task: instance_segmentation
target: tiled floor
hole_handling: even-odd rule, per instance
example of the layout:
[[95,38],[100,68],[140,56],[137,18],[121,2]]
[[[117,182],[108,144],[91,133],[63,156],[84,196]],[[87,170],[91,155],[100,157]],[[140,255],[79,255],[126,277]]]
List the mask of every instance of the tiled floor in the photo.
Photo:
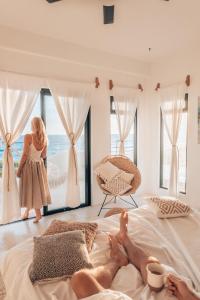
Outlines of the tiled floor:
[[[33,219],[18,222],[6,225],[0,226],[0,253],[9,249],[13,247],[19,243],[32,236],[39,235],[44,232],[50,223],[53,219],[57,219],[69,221],[89,221],[94,220],[98,218],[97,216],[100,206],[92,206],[90,207],[82,208],[70,211],[43,217],[41,221],[37,224],[33,224]],[[123,204],[120,200],[120,203],[114,204],[110,204],[109,207],[117,206],[122,208]],[[143,203],[141,199],[136,199],[139,206]],[[106,211],[102,211],[100,218],[103,217]]]

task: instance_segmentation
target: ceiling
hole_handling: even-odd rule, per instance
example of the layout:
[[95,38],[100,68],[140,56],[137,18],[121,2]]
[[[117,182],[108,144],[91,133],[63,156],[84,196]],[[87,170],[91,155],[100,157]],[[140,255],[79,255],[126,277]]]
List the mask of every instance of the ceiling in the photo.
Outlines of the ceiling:
[[111,25],[103,25],[102,5],[107,1],[103,0],[64,0],[49,5],[46,0],[0,0],[0,25],[8,26],[17,29],[24,30],[86,47],[95,49],[148,62],[152,62],[191,47],[195,47],[200,45],[200,19],[199,15],[200,7],[200,0],[171,0],[167,2],[160,0],[114,0],[109,2],[115,4],[115,23]]

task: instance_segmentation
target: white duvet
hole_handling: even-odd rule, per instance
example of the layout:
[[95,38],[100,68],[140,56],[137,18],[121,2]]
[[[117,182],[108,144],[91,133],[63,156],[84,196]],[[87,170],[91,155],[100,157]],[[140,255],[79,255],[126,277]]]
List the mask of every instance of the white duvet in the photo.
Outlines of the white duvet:
[[[158,258],[166,267],[170,271],[174,271],[183,277],[188,278],[195,288],[197,292],[200,292],[200,240],[199,236],[200,228],[200,212],[193,212],[189,217],[161,220],[157,218],[149,207],[143,207],[129,212],[129,223],[128,228],[131,238]],[[61,281],[56,283],[33,286],[28,276],[28,268],[32,260],[33,242],[31,238],[11,249],[0,257],[0,269],[2,273],[7,292],[6,300],[75,300],[76,298],[70,286],[70,281]],[[150,299],[154,300],[173,299],[167,295],[166,289],[159,293],[150,292],[148,286],[144,286],[140,274],[133,265],[129,265],[120,269],[117,274],[113,282],[112,289],[123,292],[133,299],[143,300]],[[98,220],[99,228],[97,236],[90,256],[92,261],[95,266],[106,263],[109,253],[109,248],[107,236],[107,232],[116,233],[119,227],[119,214],[108,218]],[[95,298],[98,300],[98,294]]]

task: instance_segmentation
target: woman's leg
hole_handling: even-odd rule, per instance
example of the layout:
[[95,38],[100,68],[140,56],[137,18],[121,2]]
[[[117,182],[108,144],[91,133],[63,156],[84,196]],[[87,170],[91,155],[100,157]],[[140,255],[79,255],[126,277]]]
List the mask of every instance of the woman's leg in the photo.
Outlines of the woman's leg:
[[120,230],[118,234],[117,233],[117,238],[121,244],[122,244],[125,249],[128,256],[129,262],[133,264],[141,273],[144,282],[146,283],[147,281],[147,275],[146,268],[147,264],[152,262],[159,263],[158,259],[150,255],[135,243],[135,242],[131,241],[128,235],[127,224],[128,226],[128,216],[127,212],[123,212],[121,215],[120,220]]
[[98,267],[94,269],[86,269],[76,272],[73,276],[71,280],[71,284],[74,291],[78,298],[79,299],[87,297],[96,294],[104,289],[110,288],[113,279],[118,270],[122,266],[127,265],[128,261],[126,257],[120,250],[117,241],[114,237],[110,236],[111,255],[112,261],[103,266]]
[[35,209],[36,218],[35,219],[33,222],[36,223],[40,222],[39,221],[42,217],[40,209]]
[[28,219],[29,215],[29,213],[30,209],[28,208],[26,208],[24,213],[22,217],[22,220],[24,220]]

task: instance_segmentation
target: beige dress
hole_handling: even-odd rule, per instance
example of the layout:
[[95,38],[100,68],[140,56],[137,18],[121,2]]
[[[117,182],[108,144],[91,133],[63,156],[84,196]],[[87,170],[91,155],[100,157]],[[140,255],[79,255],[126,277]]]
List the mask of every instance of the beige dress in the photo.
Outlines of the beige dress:
[[19,187],[20,195],[20,206],[25,207],[30,209],[34,208],[35,209],[39,209],[51,203],[51,199],[48,185],[47,174],[41,154],[43,150],[38,151],[32,143],[31,143],[29,151],[28,159],[26,161],[22,169],[20,180],[20,189]]

